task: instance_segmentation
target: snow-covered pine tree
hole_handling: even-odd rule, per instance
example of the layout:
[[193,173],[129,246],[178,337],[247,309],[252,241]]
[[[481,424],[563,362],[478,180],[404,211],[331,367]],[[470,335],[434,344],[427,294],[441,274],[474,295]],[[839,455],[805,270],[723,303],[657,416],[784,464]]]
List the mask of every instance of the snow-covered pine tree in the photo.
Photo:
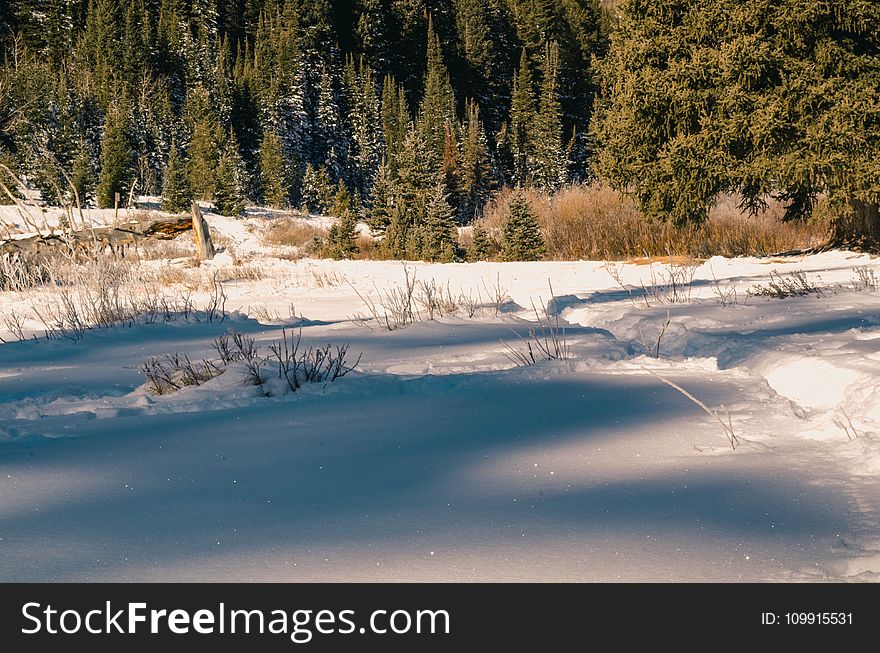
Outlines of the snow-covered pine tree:
[[289,206],[292,196],[294,172],[283,153],[281,140],[273,131],[265,131],[260,150],[260,164],[262,183],[262,195],[265,202],[272,207],[281,208]]
[[443,185],[438,183],[427,197],[424,223],[419,227],[420,235],[419,241],[420,247],[419,256],[428,261],[450,262],[454,260],[457,243],[457,233],[454,220],[454,210],[450,205]]
[[367,213],[367,223],[374,237],[379,237],[384,235],[390,224],[394,213],[394,206],[395,190],[394,183],[388,175],[386,166],[383,162],[377,170],[372,184],[369,209]]
[[243,189],[243,179],[244,165],[239,152],[238,144],[233,131],[229,131],[218,162],[213,202],[218,214],[229,216],[238,216],[244,211],[245,199]]
[[313,150],[313,163],[324,166],[334,183],[341,179],[347,181],[347,157],[349,149],[349,143],[342,117],[339,96],[335,76],[328,67],[324,65],[321,74],[316,115],[315,127],[317,138]]
[[362,57],[356,67],[354,57],[349,57],[346,67],[345,82],[345,92],[351,138],[350,182],[360,198],[365,199],[369,196],[371,184],[384,154],[382,128],[379,101],[371,70]]
[[458,217],[460,222],[468,222],[481,212],[488,198],[492,183],[490,162],[487,141],[480,115],[479,107],[472,101],[468,101],[465,122],[462,128],[462,141],[459,168],[459,180],[460,196],[458,204]]
[[99,182],[96,193],[99,207],[107,208],[114,206],[116,193],[120,194],[120,205],[125,205],[134,175],[130,137],[128,132],[129,124],[128,110],[125,104],[110,110],[106,117],[104,134],[101,145],[101,169]]
[[544,255],[545,247],[536,216],[521,191],[516,191],[510,198],[508,206],[508,213],[503,230],[503,256],[506,261],[531,261],[538,260]]
[[512,157],[513,163],[512,178],[515,186],[525,186],[529,181],[532,165],[534,142],[533,131],[536,118],[534,87],[528,56],[525,48],[522,48],[518,72],[513,81],[513,86],[508,137],[507,141]]
[[553,42],[546,45],[545,52],[539,111],[535,117],[533,131],[533,147],[535,158],[533,176],[535,183],[541,188],[552,193],[559,189],[567,180],[568,161],[566,159],[562,133],[562,119],[558,93],[559,52],[557,43]]
[[186,165],[174,141],[172,141],[169,156],[168,164],[164,172],[164,180],[162,192],[162,209],[169,212],[178,213],[189,211],[193,199],[193,195],[186,169]]
[[431,14],[428,20],[427,51],[427,67],[424,79],[424,90],[418,116],[418,126],[426,145],[442,162],[448,137],[448,130],[457,128],[455,98],[448,70],[444,62],[440,41],[434,29]]
[[316,167],[309,163],[306,167],[302,184],[302,197],[303,207],[311,213],[324,214],[332,205],[335,196],[336,188],[331,181],[326,169],[322,167]]
[[469,257],[471,261],[481,261],[488,260],[491,250],[491,245],[488,234],[480,221],[473,224],[472,233],[472,246],[469,253]]

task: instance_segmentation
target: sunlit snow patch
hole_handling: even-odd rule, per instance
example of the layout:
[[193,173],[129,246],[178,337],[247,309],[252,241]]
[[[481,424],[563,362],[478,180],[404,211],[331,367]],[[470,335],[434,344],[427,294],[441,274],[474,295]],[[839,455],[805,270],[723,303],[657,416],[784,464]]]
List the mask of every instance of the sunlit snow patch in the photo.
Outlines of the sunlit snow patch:
[[859,371],[838,367],[826,361],[815,358],[802,358],[795,360],[780,362],[764,373],[767,382],[777,393],[790,399],[806,408],[827,410],[835,407],[845,400],[848,387],[860,378]]

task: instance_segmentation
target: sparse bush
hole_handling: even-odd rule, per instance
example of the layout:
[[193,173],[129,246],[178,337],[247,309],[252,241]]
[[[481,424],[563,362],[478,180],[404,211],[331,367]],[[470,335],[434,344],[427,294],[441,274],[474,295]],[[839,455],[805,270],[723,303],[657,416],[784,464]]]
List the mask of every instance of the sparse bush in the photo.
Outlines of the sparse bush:
[[282,330],[282,338],[268,347],[269,355],[263,357],[255,345],[253,338],[233,330],[215,339],[214,346],[220,357],[218,361],[208,359],[192,362],[188,356],[176,353],[148,359],[141,367],[150,391],[157,395],[169,394],[186,386],[199,386],[225,372],[230,364],[241,364],[244,369],[247,383],[262,387],[265,395],[263,369],[271,360],[277,363],[278,375],[290,391],[297,391],[304,383],[317,383],[332,382],[347,375],[357,367],[361,359],[361,355],[350,365],[347,360],[349,345],[342,346],[302,347],[302,328],[295,337]]
[[310,347],[302,348],[302,332],[301,327],[296,337],[289,336],[286,330],[282,329],[282,339],[269,347],[270,352],[277,363],[279,378],[285,380],[291,391],[296,391],[305,383],[316,383],[331,382],[343,377],[356,368],[361,359],[361,354],[351,366],[346,361],[348,345],[334,347],[329,344],[323,347]]
[[772,271],[767,286],[759,284],[752,287],[749,291],[751,295],[770,297],[780,299],[791,297],[799,297],[814,294],[818,297],[822,294],[821,288],[810,280],[804,271],[794,271],[782,276],[778,272]]
[[[540,314],[533,301],[532,307],[536,320],[536,324],[531,324],[528,329],[528,337],[518,336],[522,345],[519,349],[506,342],[500,341],[506,350],[506,355],[514,364],[522,366],[530,366],[541,360],[563,360],[573,358],[567,340],[564,327],[560,325],[558,312],[551,315],[548,302]],[[550,296],[554,297],[551,285],[550,290]]]
[[262,233],[262,242],[267,245],[298,247],[302,254],[312,255],[317,253],[323,248],[323,244],[327,236],[327,231],[320,227],[293,216],[290,216],[273,221],[269,227]]

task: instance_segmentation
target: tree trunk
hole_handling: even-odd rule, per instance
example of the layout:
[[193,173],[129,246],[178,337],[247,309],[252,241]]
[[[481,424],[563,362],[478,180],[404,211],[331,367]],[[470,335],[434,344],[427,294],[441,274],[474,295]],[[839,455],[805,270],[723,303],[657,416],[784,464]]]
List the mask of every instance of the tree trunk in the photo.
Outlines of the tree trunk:
[[866,251],[875,252],[880,251],[880,205],[868,203],[858,200],[850,200],[850,210],[847,214],[836,217],[832,222],[829,248],[845,248],[857,251]]
[[210,235],[208,226],[202,215],[200,208],[194,200],[191,205],[192,213],[192,225],[197,251],[198,260],[200,261],[213,259],[215,255],[215,250]]

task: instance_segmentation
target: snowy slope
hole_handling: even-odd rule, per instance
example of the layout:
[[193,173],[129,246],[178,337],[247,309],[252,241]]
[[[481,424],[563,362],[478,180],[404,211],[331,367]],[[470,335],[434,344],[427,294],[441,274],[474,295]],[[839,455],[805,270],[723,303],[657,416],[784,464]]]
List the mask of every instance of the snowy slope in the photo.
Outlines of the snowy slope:
[[[880,268],[874,259],[844,252],[785,259],[712,259],[690,270],[681,302],[669,303],[668,264],[638,262],[614,267],[601,262],[494,264],[407,265],[409,274],[479,297],[484,306],[472,319],[460,314],[389,331],[351,320],[372,299],[405,281],[400,262],[289,260],[277,259],[238,222],[209,215],[212,228],[226,235],[266,276],[225,282],[228,317],[223,323],[188,320],[88,331],[81,340],[33,340],[0,345],[0,580],[720,580],[877,580],[880,576],[880,308],[877,289],[856,286],[856,267]],[[363,355],[357,371],[333,383],[311,385],[281,396],[265,397],[234,367],[201,386],[155,397],[145,386],[140,366],[148,357],[177,351],[195,358],[213,357],[212,340],[230,328],[252,335],[263,350],[287,327],[301,327],[305,344],[346,344]],[[549,313],[560,317],[573,358],[519,367],[503,343],[519,349],[535,316],[549,301]],[[822,288],[818,294],[782,299],[746,296],[746,290],[769,283],[771,273],[804,272]],[[663,380],[677,384],[729,420],[741,444],[734,452],[719,422]],[[54,292],[0,293],[0,310],[25,310]],[[206,275],[229,264],[223,258],[192,273]],[[500,308],[491,299],[495,286],[508,297]],[[28,320],[29,332],[39,333],[38,320]]]

